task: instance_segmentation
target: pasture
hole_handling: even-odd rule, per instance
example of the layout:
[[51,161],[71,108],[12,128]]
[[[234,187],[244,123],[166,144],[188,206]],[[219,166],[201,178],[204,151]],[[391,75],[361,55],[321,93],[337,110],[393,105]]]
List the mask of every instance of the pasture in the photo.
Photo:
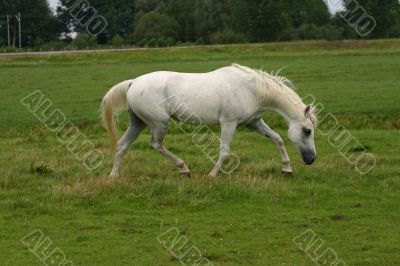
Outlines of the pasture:
[[[40,231],[53,242],[47,253],[58,247],[74,265],[179,265],[179,250],[169,251],[156,239],[171,228],[175,228],[214,265],[314,265],[312,253],[320,255],[329,248],[348,265],[400,265],[400,40],[383,41],[309,42],[211,47],[176,48],[145,51],[36,56],[0,57],[0,237],[0,265],[41,265],[40,260],[20,240],[36,229]],[[150,135],[148,130],[132,145],[125,159],[120,179],[109,180],[114,152],[110,150],[108,137],[101,125],[98,112],[102,97],[115,83],[157,70],[167,70],[187,72],[205,72],[235,63],[270,71],[286,67],[281,74],[293,81],[300,96],[312,95],[325,106],[324,113],[332,113],[338,120],[376,159],[376,165],[371,172],[361,176],[322,133],[315,136],[319,160],[312,166],[303,165],[298,154],[288,140],[284,120],[274,114],[266,114],[265,121],[284,138],[292,163],[294,177],[284,177],[281,173],[281,161],[275,144],[243,128],[235,135],[232,151],[240,157],[240,167],[233,174],[210,179],[207,175],[213,165],[193,142],[191,134],[195,127],[186,125],[183,131],[177,124],[172,127],[165,143],[168,148],[186,161],[192,172],[192,178],[181,177],[173,164],[149,147]],[[105,155],[104,162],[94,172],[88,169],[19,101],[38,89]],[[307,252],[301,251],[293,239],[310,229],[325,243],[318,251],[315,245]],[[119,125],[121,133],[128,124],[127,114],[122,114]],[[349,148],[355,156],[361,152],[359,145]]]

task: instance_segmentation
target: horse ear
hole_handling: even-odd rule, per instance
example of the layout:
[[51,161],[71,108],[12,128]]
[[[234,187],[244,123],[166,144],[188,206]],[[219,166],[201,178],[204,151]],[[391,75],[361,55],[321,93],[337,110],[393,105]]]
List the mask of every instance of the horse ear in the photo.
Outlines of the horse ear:
[[308,105],[305,110],[305,113],[304,113],[307,118],[309,116],[311,112],[313,107],[310,105]]
[[305,112],[305,117],[306,117],[310,119],[311,119],[311,121],[315,126],[318,122],[318,118],[316,114],[316,107],[312,105],[310,105],[306,107]]

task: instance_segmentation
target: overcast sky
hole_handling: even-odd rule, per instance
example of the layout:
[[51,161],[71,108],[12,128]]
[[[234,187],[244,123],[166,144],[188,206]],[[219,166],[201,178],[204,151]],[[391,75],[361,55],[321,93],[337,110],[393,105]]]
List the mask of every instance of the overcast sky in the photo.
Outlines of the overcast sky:
[[50,6],[54,11],[59,1],[57,0],[47,0],[49,3]]
[[[338,11],[341,7],[341,0],[325,0],[328,4],[330,8],[333,12]],[[49,3],[51,7],[52,7],[54,11],[57,5],[58,1],[58,0],[48,0]]]

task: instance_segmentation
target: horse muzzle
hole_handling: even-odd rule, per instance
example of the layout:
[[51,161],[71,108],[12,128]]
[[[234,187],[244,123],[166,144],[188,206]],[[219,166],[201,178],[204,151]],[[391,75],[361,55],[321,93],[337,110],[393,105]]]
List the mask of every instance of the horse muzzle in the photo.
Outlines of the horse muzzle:
[[315,152],[311,151],[301,151],[301,154],[303,162],[307,165],[312,165],[315,161],[317,158],[317,154],[316,156]]

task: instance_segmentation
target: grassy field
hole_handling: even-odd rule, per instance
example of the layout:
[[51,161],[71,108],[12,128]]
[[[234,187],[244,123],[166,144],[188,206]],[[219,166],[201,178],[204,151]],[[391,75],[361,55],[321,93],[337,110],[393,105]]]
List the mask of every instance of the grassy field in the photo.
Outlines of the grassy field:
[[[203,257],[215,265],[315,265],[310,256],[315,258],[329,248],[348,265],[400,265],[400,49],[400,40],[382,41],[332,42],[309,42],[219,47],[212,47],[48,56],[0,57],[0,150],[0,265],[42,265],[40,259],[47,258],[53,249],[59,248],[74,265],[181,265],[178,256],[183,253],[176,249],[172,253],[158,241],[158,237],[173,228],[190,241],[189,247],[196,247]],[[120,81],[156,70],[199,72],[209,71],[234,62],[267,70],[275,70],[286,67],[282,74],[293,80],[300,95],[312,95],[347,128],[376,159],[376,167],[366,175],[361,175],[330,145],[326,136],[317,134],[318,163],[310,167],[303,166],[291,143],[286,144],[293,163],[294,177],[282,177],[279,155],[274,144],[246,130],[240,130],[235,137],[232,149],[241,159],[240,167],[232,174],[212,179],[207,176],[213,165],[193,143],[192,138],[174,126],[166,140],[166,146],[186,160],[193,175],[190,179],[181,177],[173,165],[149,147],[150,132],[145,132],[131,148],[126,158],[120,180],[107,179],[112,164],[113,156],[105,130],[100,126],[98,109],[102,98],[111,86]],[[36,90],[41,90],[106,157],[104,162],[96,171],[89,171],[19,101]],[[39,230],[53,242],[48,249],[36,256],[21,242],[22,238],[35,230]],[[318,242],[307,252],[298,247],[293,239],[311,229],[325,244],[317,251]],[[277,116],[269,113],[265,120],[287,140],[285,123]],[[127,126],[127,115],[122,115],[120,124],[121,132]],[[361,152],[358,146],[350,147],[355,156]],[[30,238],[32,244],[40,238]],[[43,244],[36,253],[45,249]]]

